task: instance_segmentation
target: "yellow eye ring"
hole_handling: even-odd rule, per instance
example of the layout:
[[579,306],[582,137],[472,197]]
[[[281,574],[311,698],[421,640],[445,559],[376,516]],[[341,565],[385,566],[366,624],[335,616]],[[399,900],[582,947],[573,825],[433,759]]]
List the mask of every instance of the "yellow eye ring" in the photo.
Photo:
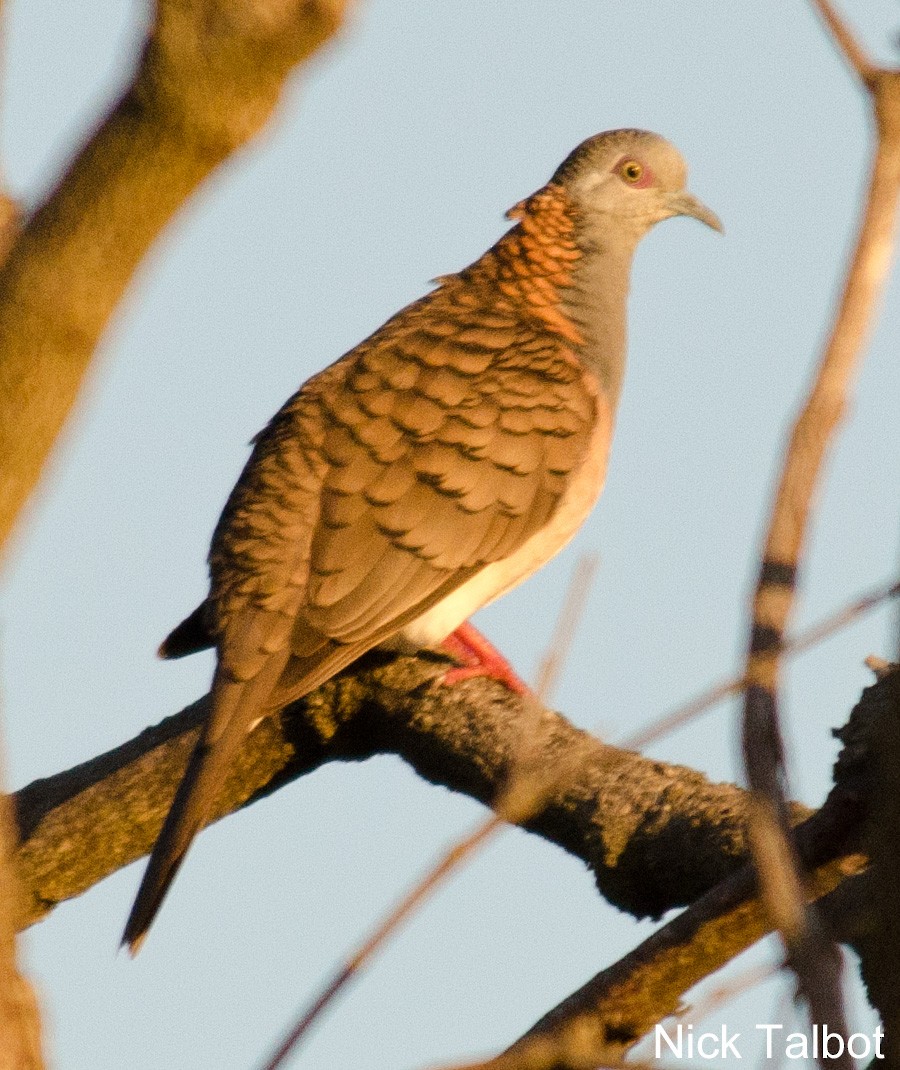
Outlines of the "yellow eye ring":
[[629,159],[622,162],[619,168],[619,173],[624,180],[630,183],[636,183],[640,181],[644,174],[644,166],[638,161],[633,159]]

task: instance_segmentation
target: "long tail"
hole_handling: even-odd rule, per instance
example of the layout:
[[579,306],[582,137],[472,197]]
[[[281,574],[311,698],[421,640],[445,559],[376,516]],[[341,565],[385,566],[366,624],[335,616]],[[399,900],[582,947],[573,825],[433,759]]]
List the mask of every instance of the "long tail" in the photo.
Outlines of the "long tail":
[[133,956],[137,953],[194,838],[206,823],[234,756],[244,738],[259,719],[284,663],[277,658],[269,662],[260,673],[250,681],[239,683],[219,679],[218,674],[212,689],[211,709],[150,858],[121,940]]

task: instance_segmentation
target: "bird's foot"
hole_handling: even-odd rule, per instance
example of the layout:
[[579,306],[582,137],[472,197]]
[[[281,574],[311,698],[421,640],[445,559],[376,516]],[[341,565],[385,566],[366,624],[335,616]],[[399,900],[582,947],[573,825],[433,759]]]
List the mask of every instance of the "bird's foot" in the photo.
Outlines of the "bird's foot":
[[440,678],[441,685],[450,685],[475,677],[488,677],[502,683],[513,693],[523,695],[529,693],[530,688],[515,672],[503,655],[472,625],[467,622],[461,625],[441,644],[440,649],[462,663],[443,674]]

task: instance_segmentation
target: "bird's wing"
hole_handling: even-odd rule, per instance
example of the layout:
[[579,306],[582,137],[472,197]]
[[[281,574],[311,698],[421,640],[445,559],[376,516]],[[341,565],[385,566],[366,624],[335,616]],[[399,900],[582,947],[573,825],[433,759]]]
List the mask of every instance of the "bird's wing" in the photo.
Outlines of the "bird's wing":
[[265,713],[309,691],[368,649],[402,628],[490,563],[509,556],[547,523],[585,458],[600,401],[594,384],[566,341],[541,325],[496,308],[455,306],[468,298],[451,285],[434,292],[304,386],[262,433],[218,525],[210,557],[212,584],[206,615],[219,652],[210,715],[151,858],[123,940],[137,949],[194,835],[207,820],[222,778],[243,737]]
[[[278,448],[261,439],[260,470],[217,541],[212,572],[223,576],[217,606],[222,625],[224,664],[241,677],[251,674],[286,639],[285,627],[259,623],[258,610],[263,604],[290,623],[291,656],[271,704],[278,705],[309,690],[363,652],[402,628],[485,566],[512,554],[547,523],[586,455],[598,403],[596,388],[568,344],[546,329],[498,312],[450,308],[442,318],[436,314],[451,294],[411,325],[392,335],[389,326],[323,374],[341,378],[298,395],[308,446],[305,472],[316,470],[299,510],[294,493],[274,494],[273,460],[279,459],[278,477],[289,469]],[[255,517],[260,535],[247,542],[248,524],[236,517]],[[236,629],[231,622],[251,609],[253,627]],[[227,553],[227,564],[217,569],[217,556]]]

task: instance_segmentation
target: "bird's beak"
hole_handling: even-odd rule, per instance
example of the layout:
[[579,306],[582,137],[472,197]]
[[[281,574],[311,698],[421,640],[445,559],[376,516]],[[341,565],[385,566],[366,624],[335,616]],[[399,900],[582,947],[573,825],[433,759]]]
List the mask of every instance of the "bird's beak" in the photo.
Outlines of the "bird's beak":
[[667,206],[672,215],[690,216],[704,223],[720,233],[724,233],[724,228],[718,216],[707,207],[698,199],[688,192],[679,192],[668,195]]

